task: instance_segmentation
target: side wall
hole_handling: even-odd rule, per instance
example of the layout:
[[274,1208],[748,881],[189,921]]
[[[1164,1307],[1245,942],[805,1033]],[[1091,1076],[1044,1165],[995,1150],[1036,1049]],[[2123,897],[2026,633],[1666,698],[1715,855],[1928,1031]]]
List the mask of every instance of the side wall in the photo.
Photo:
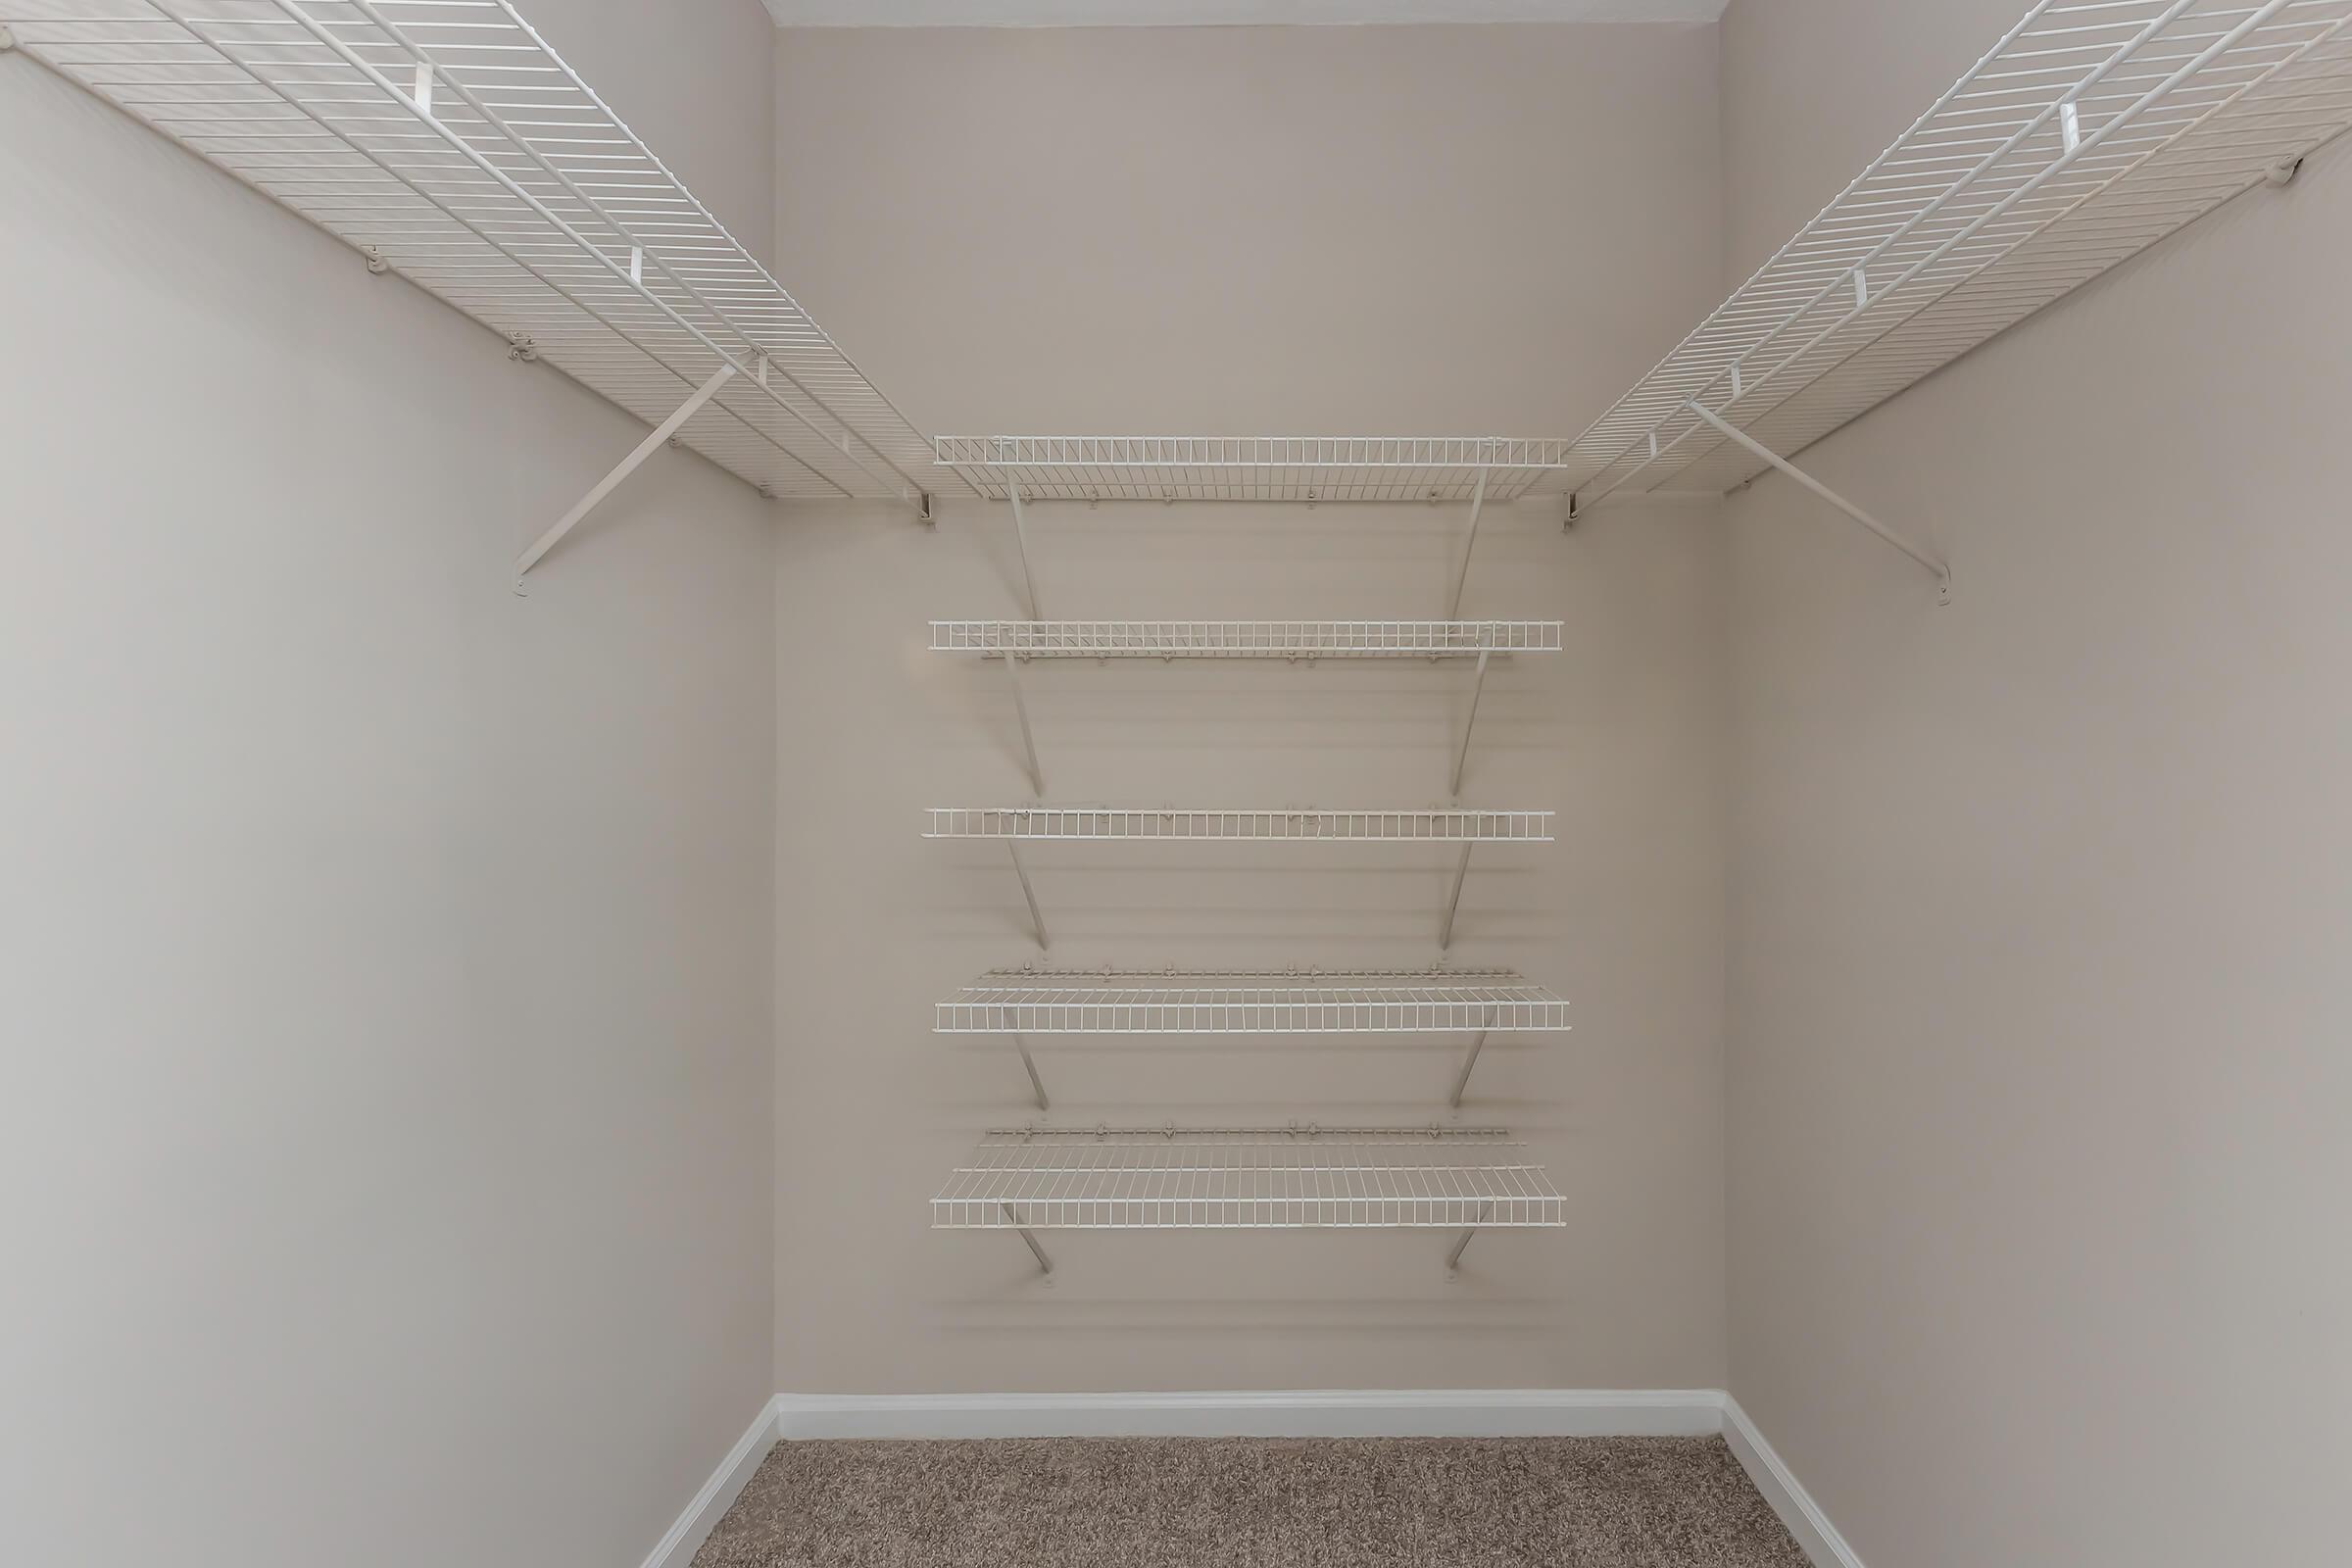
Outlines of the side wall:
[[[1610,514],[1566,536],[1558,498],[1489,510],[1464,606],[1470,615],[1566,617],[1570,653],[1514,661],[1492,675],[1463,792],[1470,804],[1558,808],[1559,844],[1479,853],[1463,897],[1455,962],[1515,965],[1573,999],[1574,1034],[1488,1046],[1461,1119],[1518,1129],[1569,1196],[1568,1232],[1482,1236],[1448,1286],[1442,1233],[1057,1234],[1050,1288],[1012,1235],[932,1233],[926,1204],[983,1129],[1037,1118],[1009,1044],[930,1033],[932,1004],[989,968],[1038,957],[1003,848],[922,840],[923,808],[1028,800],[1011,696],[1000,666],[927,654],[924,620],[1021,613],[1007,509],[948,502],[935,533],[894,515],[824,510],[795,519],[779,567],[779,1158],[789,1201],[779,1211],[780,1384],[808,1393],[1714,1385],[1722,1373],[1720,540],[1714,507]],[[928,428],[947,431],[1573,431],[1712,296],[1717,257],[1711,29],[1501,27],[785,34],[779,58],[780,244],[797,288]],[[1463,665],[1030,664],[1025,680],[1052,801],[1328,807],[1441,804],[1471,675]],[[1029,854],[1060,964],[1426,965],[1452,857],[1438,850],[1056,845]],[[1461,508],[1037,507],[1031,546],[1046,613],[1062,616],[1443,615],[1464,521]],[[1291,1037],[1041,1044],[1054,1124],[1426,1124],[1442,1118],[1463,1037]],[[1642,245],[1585,243],[1588,230],[1648,235]]]
[[[2318,157],[2293,188],[2248,196],[1807,453],[1824,480],[1939,542],[1955,563],[1956,603],[1938,610],[1912,565],[1774,478],[1731,504],[1735,816],[1729,1068],[1732,1390],[1873,1568],[2328,1561],[2342,1554],[2340,1526],[2324,1504],[2352,1463],[2352,1256],[2337,1241],[2352,1174],[2344,956],[2352,941],[2352,623],[2341,603],[2352,544],[2340,522],[2352,466],[2343,431],[2352,326],[2340,286],[2352,229],[2352,148]],[[1733,272],[1752,268],[2015,20],[2015,2],[1924,7],[1852,0],[1737,0],[1724,28],[1726,182]]]
[[[771,1386],[772,514],[737,481],[684,454],[664,454],[513,594],[512,556],[642,434],[642,426],[545,368],[510,365],[497,338],[23,58],[0,56],[0,298],[10,302],[0,365],[0,1034],[9,1063],[0,1092],[0,1373],[11,1438],[0,1473],[0,1559],[15,1563],[633,1568],[760,1408]],[[645,10],[533,0],[538,21],[748,236],[770,224],[764,65],[732,103],[632,69],[659,58],[717,74],[768,47],[754,0]]]

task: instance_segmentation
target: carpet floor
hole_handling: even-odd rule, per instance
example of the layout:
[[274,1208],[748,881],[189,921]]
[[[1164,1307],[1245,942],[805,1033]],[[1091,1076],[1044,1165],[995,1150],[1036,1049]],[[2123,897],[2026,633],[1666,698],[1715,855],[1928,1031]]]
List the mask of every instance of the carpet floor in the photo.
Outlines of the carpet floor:
[[779,1443],[694,1560],[696,1568],[1806,1568],[1803,1555],[1719,1437],[1628,1439],[1395,1440],[1152,1439]]

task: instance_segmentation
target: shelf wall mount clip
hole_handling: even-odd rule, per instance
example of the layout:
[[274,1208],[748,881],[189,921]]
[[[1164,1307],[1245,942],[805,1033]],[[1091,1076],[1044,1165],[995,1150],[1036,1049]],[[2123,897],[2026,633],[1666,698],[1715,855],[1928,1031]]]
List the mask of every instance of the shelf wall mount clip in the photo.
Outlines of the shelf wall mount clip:
[[1687,399],[1685,406],[1694,416],[1840,512],[1936,576],[1938,588],[1937,604],[1949,605],[1951,598],[1951,569],[1947,562],[1917,545],[1696,401]]

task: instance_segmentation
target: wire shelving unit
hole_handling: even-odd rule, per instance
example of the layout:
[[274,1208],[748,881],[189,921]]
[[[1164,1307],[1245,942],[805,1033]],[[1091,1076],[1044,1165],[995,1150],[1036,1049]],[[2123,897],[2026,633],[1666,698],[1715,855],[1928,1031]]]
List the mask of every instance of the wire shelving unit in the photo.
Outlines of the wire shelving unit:
[[996,620],[931,621],[931,651],[1027,659],[1087,658],[1282,660],[1428,658],[1458,659],[1561,651],[1563,621],[1455,620]]
[[931,808],[925,837],[1010,840],[1166,842],[1170,841],[1501,843],[1551,842],[1552,810],[1494,810],[1447,808],[1403,810],[1235,809],[1197,809],[1030,806],[1022,807]]
[[1018,1231],[1049,1275],[1053,1264],[1033,1232],[1054,1229],[1453,1229],[1462,1231],[1447,1259],[1451,1269],[1478,1229],[1564,1227],[1564,1200],[1520,1144],[1498,1129],[1116,1129],[1003,1130],[988,1133],[932,1202],[934,1228]]
[[1197,501],[1316,503],[1510,501],[1537,489],[1564,489],[1571,457],[1568,440],[1491,437],[1054,436],[941,436],[933,443],[937,462],[988,498],[1044,501]]
[[792,298],[505,0],[7,0],[0,13],[26,53],[355,247],[375,270],[394,270],[508,338],[514,357],[546,362],[770,495],[789,498],[875,497],[920,504],[937,482],[929,444]]
[[2243,191],[2289,178],[2301,158],[2352,125],[2352,0],[2043,0],[1856,179],[1573,444],[1567,467],[1579,509],[1623,490],[1733,488],[1852,419],[1996,333]]
[[1457,969],[1311,971],[1052,969],[1036,966],[991,971],[936,1005],[935,1033],[1008,1035],[1018,1054],[1039,1110],[1051,1109],[1050,1098],[1027,1039],[1032,1035],[1242,1035],[1467,1033],[1473,1036],[1446,1100],[1457,1110],[1490,1034],[1569,1030],[1567,1002],[1509,969]]
[[991,971],[937,1004],[935,1030],[942,1033],[1151,1034],[1425,1033],[1560,1031],[1569,1028],[1567,1001],[1508,968],[1298,971],[1059,969],[1032,966]]

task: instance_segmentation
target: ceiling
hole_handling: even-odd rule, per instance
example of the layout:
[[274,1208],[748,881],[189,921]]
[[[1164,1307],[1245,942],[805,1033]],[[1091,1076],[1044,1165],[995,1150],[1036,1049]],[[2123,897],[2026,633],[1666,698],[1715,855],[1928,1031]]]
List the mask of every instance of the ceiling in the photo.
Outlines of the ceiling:
[[762,0],[779,24],[836,26],[1017,26],[1312,24],[1516,22],[1712,22],[1720,16],[1728,0]]

